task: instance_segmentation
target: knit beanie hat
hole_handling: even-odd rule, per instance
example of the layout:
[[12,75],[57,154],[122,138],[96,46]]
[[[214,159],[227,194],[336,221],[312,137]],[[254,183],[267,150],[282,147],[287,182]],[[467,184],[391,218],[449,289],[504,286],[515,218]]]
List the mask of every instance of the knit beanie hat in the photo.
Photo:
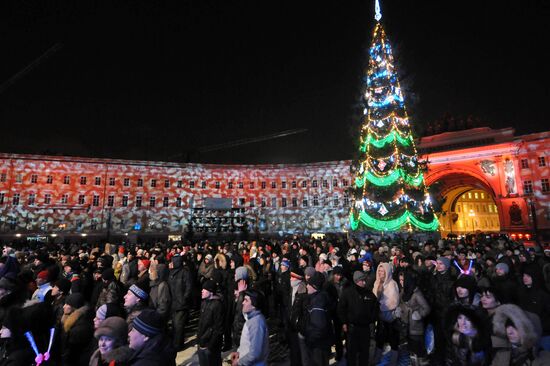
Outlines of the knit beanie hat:
[[316,272],[314,267],[306,267],[304,271],[304,274],[309,277],[312,277]]
[[509,272],[509,268],[508,264],[504,263],[505,262],[501,262],[497,264],[495,268],[498,270],[498,269],[502,270],[505,274],[508,274]]
[[71,282],[65,278],[61,278],[55,282],[54,287],[58,287],[59,290],[64,294],[68,294],[71,288]]
[[290,261],[286,258],[284,258],[281,262],[281,266],[286,266],[288,269],[290,266]]
[[148,296],[148,294],[145,289],[144,289],[140,287],[136,284],[133,284],[129,289],[133,294],[142,300],[147,300]]
[[211,254],[207,254],[205,257],[205,259],[210,261],[211,262],[213,260],[213,256]]
[[106,303],[108,304],[104,304],[97,309],[96,314],[97,317],[104,320],[111,317],[117,316],[121,317],[124,315],[122,310],[118,304],[114,303]]
[[37,279],[46,280],[48,280],[49,274],[50,273],[46,270],[42,270],[44,271],[40,271],[37,275]]
[[102,273],[102,279],[107,281],[111,281],[115,280],[114,269],[112,268],[106,268]]
[[437,261],[440,261],[445,265],[446,269],[449,269],[451,264],[450,260],[447,258],[442,256],[437,258]]
[[217,291],[217,289],[216,282],[212,280],[209,280],[205,281],[202,287],[204,289],[212,293],[216,293]]
[[121,317],[115,316],[114,317],[110,317],[103,320],[97,330],[95,331],[94,336],[99,339],[102,336],[107,336],[115,339],[125,344],[128,336],[128,328],[126,320]]
[[85,300],[82,294],[78,293],[73,293],[66,297],[65,304],[69,304],[72,308],[76,309],[80,308],[85,305]]
[[324,283],[325,278],[323,274],[319,272],[315,272],[310,278],[308,281],[308,284],[318,290],[322,290],[321,289]]
[[249,290],[245,291],[245,296],[247,296],[251,299],[251,304],[257,309],[261,309],[263,305],[263,296],[261,292],[253,290]]
[[365,272],[361,271],[355,271],[353,275],[353,279],[354,283],[355,283],[361,280],[365,280],[367,279],[367,275]]
[[145,336],[152,337],[161,333],[163,326],[163,322],[161,316],[155,310],[149,309],[144,309],[133,321],[133,328]]
[[248,280],[248,271],[246,267],[242,266],[239,267],[235,269],[235,282],[242,280]]
[[151,261],[150,263],[150,260],[146,259],[140,259],[140,260],[145,268],[148,269],[149,269],[150,265]]

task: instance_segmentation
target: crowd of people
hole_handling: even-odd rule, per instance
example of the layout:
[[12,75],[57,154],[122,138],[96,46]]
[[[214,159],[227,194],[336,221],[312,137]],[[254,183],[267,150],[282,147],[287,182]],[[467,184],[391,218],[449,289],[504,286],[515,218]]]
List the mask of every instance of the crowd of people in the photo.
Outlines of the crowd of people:
[[230,354],[227,361],[233,365],[267,365],[270,352],[270,333],[287,348],[289,365],[326,366],[332,356],[350,366],[376,364],[384,357],[394,366],[405,353],[413,365],[550,365],[550,249],[528,248],[505,237],[492,238],[472,235],[462,239],[418,242],[412,237],[319,240],[299,237],[245,241],[162,243],[133,245],[21,244],[4,245],[0,264],[0,365],[141,365],[175,365],[176,353],[189,347],[191,335],[186,332],[191,314],[199,314],[195,342],[200,366],[222,365],[222,353]]

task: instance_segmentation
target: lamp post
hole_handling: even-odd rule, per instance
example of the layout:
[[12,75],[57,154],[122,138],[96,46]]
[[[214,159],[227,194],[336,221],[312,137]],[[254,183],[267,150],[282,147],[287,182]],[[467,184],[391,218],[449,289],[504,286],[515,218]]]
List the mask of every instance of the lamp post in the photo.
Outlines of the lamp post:
[[470,209],[468,214],[472,219],[473,232],[475,235],[475,215],[476,217],[474,209]]

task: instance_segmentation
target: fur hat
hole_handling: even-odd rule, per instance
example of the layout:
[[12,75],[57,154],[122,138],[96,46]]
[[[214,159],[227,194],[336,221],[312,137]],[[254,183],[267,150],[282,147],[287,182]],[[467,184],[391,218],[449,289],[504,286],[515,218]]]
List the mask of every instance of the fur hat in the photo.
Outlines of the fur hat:
[[498,270],[498,269],[502,270],[505,274],[508,274],[509,272],[509,268],[508,264],[504,263],[505,262],[501,262],[497,264],[495,268]]
[[48,280],[49,276],[49,272],[46,270],[41,270],[37,275],[37,279],[46,280]]
[[114,269],[112,268],[108,268],[102,271],[102,279],[107,281],[111,281],[115,280]]
[[202,288],[212,293],[216,293],[217,291],[217,286],[215,281],[209,279],[203,283]]
[[[507,321],[511,322],[518,332],[520,336],[522,345],[525,348],[529,349],[535,346],[538,342],[539,338],[539,334],[537,334],[537,328],[541,328],[539,324],[535,324],[530,318],[525,311],[516,305],[512,304],[503,304],[497,308],[493,317],[493,330],[496,336],[503,338],[507,338],[506,327],[506,323]],[[538,332],[543,331],[539,329]]]
[[62,293],[66,295],[70,293],[69,292],[71,288],[71,282],[65,278],[60,278],[55,282],[54,287],[58,287],[58,288]]
[[315,268],[313,267],[306,267],[304,270],[304,272],[305,276],[312,277],[316,272]]
[[109,317],[103,320],[94,334],[95,338],[99,338],[102,336],[107,336],[115,339],[124,344],[128,336],[128,326],[126,320],[121,317],[113,316],[114,317]]
[[456,330],[455,327],[459,314],[465,315],[469,320],[477,332],[476,336],[474,338],[471,346],[473,351],[478,352],[490,349],[491,345],[491,341],[490,332],[488,331],[480,311],[472,307],[460,305],[451,305],[446,312],[444,319],[445,319],[444,323],[447,336],[452,338]]
[[236,282],[242,280],[248,280],[248,271],[246,267],[242,266],[235,269],[235,280]]

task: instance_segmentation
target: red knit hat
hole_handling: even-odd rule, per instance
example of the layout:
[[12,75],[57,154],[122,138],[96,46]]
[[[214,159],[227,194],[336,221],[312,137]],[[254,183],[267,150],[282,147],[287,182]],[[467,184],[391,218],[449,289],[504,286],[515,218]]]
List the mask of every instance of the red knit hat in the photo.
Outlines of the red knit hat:
[[44,271],[39,272],[37,276],[37,279],[47,280],[49,276],[49,274],[47,270],[42,270]]
[[150,265],[150,260],[146,259],[142,259],[140,260],[144,266],[148,269]]

